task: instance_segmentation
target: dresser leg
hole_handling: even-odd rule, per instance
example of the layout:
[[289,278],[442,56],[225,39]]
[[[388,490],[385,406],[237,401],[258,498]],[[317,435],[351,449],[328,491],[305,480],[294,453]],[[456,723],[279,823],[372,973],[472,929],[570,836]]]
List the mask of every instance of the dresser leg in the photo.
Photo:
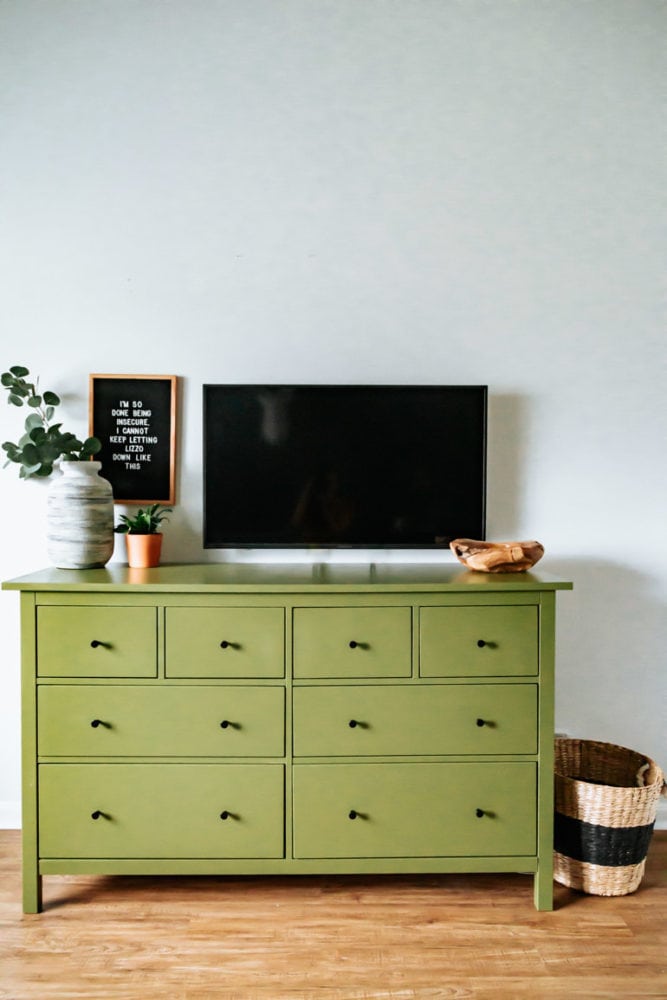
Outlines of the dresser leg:
[[536,909],[542,911],[549,911],[553,910],[553,863],[547,863],[543,864],[540,860],[537,873],[534,878],[534,904]]
[[42,912],[42,878],[32,866],[28,872],[27,866],[23,874],[23,912],[27,914]]

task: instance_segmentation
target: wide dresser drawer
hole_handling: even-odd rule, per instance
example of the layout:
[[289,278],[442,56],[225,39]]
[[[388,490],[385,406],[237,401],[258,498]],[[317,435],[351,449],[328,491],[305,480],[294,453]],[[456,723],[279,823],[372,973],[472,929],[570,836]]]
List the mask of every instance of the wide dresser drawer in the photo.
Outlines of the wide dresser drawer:
[[46,858],[275,858],[284,856],[284,773],[281,764],[41,764],[39,768],[39,854]]
[[299,764],[294,766],[294,856],[308,858],[531,856],[536,851],[536,765],[532,763],[474,763]]
[[296,756],[498,754],[533,754],[537,748],[537,686],[533,684],[452,684],[448,685],[335,686],[299,687],[293,691],[294,719],[294,752]]
[[410,607],[387,607],[361,606],[357,607],[329,607],[295,608],[294,613],[294,677],[299,678],[354,678],[406,677],[411,675],[412,650],[412,613]]
[[200,686],[196,687],[125,685],[42,685],[38,690],[38,753],[43,756],[210,756],[220,757],[277,756],[284,754],[284,688],[264,686]]
[[39,676],[108,678],[117,677],[155,677],[157,673],[157,611],[152,607],[90,606],[42,606],[37,609],[37,671]]

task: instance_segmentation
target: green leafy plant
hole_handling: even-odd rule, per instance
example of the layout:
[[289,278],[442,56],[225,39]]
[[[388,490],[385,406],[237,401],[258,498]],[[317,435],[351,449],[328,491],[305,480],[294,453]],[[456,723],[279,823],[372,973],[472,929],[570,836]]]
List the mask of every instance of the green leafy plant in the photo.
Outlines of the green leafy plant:
[[172,508],[156,503],[146,508],[139,508],[135,516],[121,515],[121,523],[114,528],[116,533],[124,533],[145,535],[159,533],[161,522],[170,520],[165,515],[172,512]]
[[94,437],[89,437],[82,442],[74,434],[62,431],[62,423],[51,423],[57,406],[61,403],[60,397],[52,391],[39,392],[39,378],[33,383],[26,380],[30,373],[25,366],[14,366],[0,376],[0,383],[8,392],[8,403],[17,407],[28,406],[32,411],[25,421],[25,432],[18,443],[4,442],[1,447],[7,454],[6,466],[14,462],[20,466],[19,474],[21,478],[39,477],[43,479],[52,473],[55,462],[61,459],[69,461],[86,461],[102,449],[101,441]]

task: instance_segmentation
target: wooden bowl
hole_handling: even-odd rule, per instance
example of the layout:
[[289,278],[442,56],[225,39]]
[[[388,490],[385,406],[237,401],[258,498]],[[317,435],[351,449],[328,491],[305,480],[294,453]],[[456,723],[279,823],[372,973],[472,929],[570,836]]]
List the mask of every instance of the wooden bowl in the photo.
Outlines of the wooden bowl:
[[489,573],[523,572],[535,565],[544,554],[544,547],[537,541],[487,542],[479,540],[460,538],[452,541],[449,546],[459,561],[472,570]]

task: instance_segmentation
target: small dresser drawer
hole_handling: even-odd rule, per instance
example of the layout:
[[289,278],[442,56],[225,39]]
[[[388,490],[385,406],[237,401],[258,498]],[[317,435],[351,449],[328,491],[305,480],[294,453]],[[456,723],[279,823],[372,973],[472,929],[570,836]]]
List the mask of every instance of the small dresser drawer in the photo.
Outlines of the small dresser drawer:
[[112,685],[48,685],[38,689],[38,753],[43,756],[92,756],[96,757],[151,756],[185,756],[232,757],[281,756],[284,752],[284,689],[279,687],[157,687]]
[[299,756],[386,756],[466,754],[531,754],[537,751],[537,686],[529,684],[477,684],[471,685],[336,686],[296,688],[293,693],[294,715],[294,755]]
[[298,608],[294,610],[294,676],[300,678],[406,677],[411,675],[412,632],[411,627],[411,607],[357,607],[353,608]]
[[536,765],[532,763],[493,763],[301,764],[294,767],[294,844],[296,857],[309,858],[533,856],[536,850]]
[[166,675],[175,678],[270,678],[283,677],[285,672],[285,643],[284,609],[276,607],[235,607],[217,608],[171,607],[166,609]]
[[89,606],[42,606],[37,609],[37,663],[39,676],[108,678],[117,677],[155,677],[157,673],[157,610],[151,607]]
[[284,856],[284,778],[282,765],[154,764],[44,764],[39,767],[40,806],[39,811],[39,855],[48,858],[276,858]]
[[538,614],[536,606],[467,606],[463,607],[423,607],[420,611],[420,675],[424,677],[489,676],[538,675]]

